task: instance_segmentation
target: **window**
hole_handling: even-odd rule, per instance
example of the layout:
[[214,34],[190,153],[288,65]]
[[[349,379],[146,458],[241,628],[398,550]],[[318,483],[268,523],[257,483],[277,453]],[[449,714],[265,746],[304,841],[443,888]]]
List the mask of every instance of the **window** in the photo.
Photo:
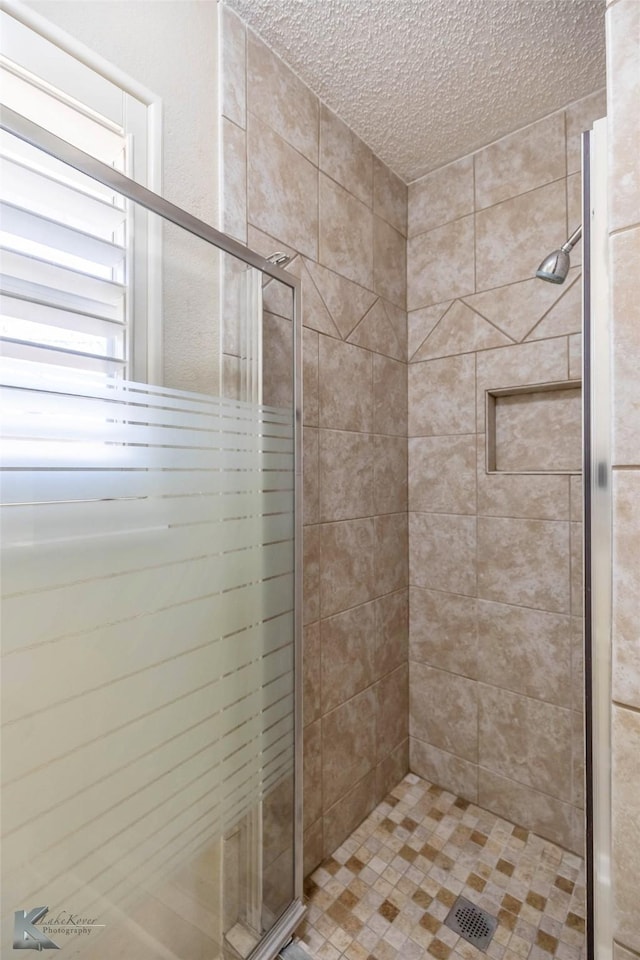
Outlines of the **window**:
[[[147,318],[150,295],[149,240],[146,214],[106,187],[3,131],[0,138],[0,338],[4,356],[143,380],[148,380],[149,328]],[[148,105],[3,10],[0,14],[0,86],[2,103],[105,163],[146,184],[148,162]]]

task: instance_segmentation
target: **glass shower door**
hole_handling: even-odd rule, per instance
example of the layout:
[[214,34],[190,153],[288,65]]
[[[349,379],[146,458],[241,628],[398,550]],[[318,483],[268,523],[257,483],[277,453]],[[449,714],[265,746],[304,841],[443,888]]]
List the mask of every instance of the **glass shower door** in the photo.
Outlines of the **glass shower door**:
[[[61,949],[68,957],[202,960],[273,956],[302,913],[300,894],[297,742],[298,627],[296,365],[295,281],[241,248],[146,192],[114,173],[123,209],[147,238],[145,286],[109,281],[108,292],[135,321],[136,304],[146,297],[161,343],[153,383],[134,378],[131,365],[109,351],[122,329],[95,310],[90,322],[103,333],[104,348],[76,364],[67,339],[90,309],[69,304],[64,266],[48,270],[38,302],[15,271],[2,270],[2,311],[9,321],[46,297],[46,322],[67,336],[65,351],[37,341],[34,326],[6,338],[1,362],[2,762],[2,956],[21,950]],[[40,269],[16,239],[9,263]],[[86,158],[50,139],[47,146],[81,167]],[[36,143],[39,130],[12,117],[10,125]],[[104,278],[85,276],[85,288],[105,289]],[[111,178],[110,170],[93,165],[98,177]]]

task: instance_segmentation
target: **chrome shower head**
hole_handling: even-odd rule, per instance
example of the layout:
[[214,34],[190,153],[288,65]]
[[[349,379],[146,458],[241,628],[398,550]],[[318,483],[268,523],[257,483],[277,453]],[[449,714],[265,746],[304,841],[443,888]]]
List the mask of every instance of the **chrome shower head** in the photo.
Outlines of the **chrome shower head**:
[[536,277],[552,283],[561,284],[566,279],[570,266],[570,260],[569,253],[581,237],[582,233],[582,227],[581,224],[560,249],[554,251],[545,257],[536,272]]

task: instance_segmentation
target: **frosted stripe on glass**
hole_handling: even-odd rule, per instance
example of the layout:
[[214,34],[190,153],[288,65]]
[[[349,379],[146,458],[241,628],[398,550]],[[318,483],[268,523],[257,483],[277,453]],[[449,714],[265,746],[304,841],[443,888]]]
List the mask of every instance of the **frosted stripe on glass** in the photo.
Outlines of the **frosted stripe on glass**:
[[44,891],[53,903],[72,903],[77,910],[138,896],[166,871],[237,823],[293,766],[293,419],[290,411],[46,368],[36,380],[27,363],[4,361],[0,392],[3,470],[0,516],[2,543],[3,768],[5,904],[28,905]]

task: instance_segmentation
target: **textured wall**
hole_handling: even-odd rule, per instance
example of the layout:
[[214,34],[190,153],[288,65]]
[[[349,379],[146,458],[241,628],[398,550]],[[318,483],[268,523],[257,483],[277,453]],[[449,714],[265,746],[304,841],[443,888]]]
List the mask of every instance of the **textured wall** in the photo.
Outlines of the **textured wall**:
[[613,694],[612,723],[613,757],[613,818],[614,956],[619,960],[629,960],[640,953],[640,638],[637,615],[640,605],[640,440],[640,289],[638,267],[640,263],[640,112],[640,5],[634,0],[618,0],[607,7],[607,107],[609,142],[609,261],[613,342],[613,626]]
[[302,281],[304,337],[305,633],[305,855],[307,870],[335,849],[408,769],[408,752],[406,408],[406,315],[405,310],[406,188],[228,8],[222,7],[222,104],[223,228],[265,255],[284,249],[294,257],[290,267]]
[[[581,314],[580,247],[573,252],[573,268],[563,287],[530,278],[545,253],[560,245],[580,221],[580,131],[605,112],[604,94],[594,94],[410,185],[408,218],[410,615],[411,770],[485,807],[574,850],[583,850],[583,817],[581,479],[574,465],[563,465],[566,440],[580,447],[580,421],[567,394],[500,404],[499,449],[499,461],[507,453],[514,473],[489,474],[485,464],[486,427],[485,390],[579,379]],[[561,474],[528,474],[540,442]],[[547,409],[544,440],[536,434],[541,415],[539,407]]]

